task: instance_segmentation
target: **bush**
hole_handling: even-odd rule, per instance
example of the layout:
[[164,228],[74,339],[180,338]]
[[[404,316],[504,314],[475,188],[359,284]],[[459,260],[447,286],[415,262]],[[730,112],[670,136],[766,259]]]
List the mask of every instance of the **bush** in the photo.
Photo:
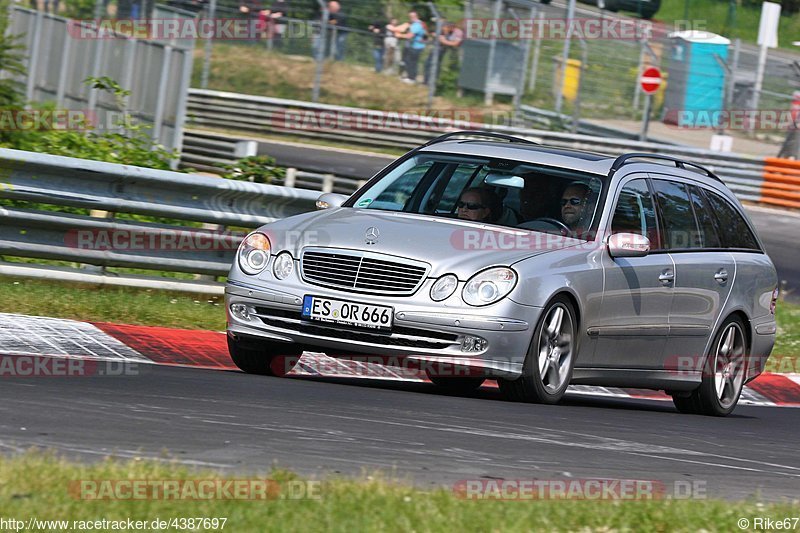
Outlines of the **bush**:
[[225,171],[223,178],[269,184],[275,179],[281,179],[285,177],[285,169],[275,167],[275,159],[268,156],[249,156],[234,163],[223,166]]
[[[169,151],[160,145],[154,145],[147,133],[149,126],[134,123],[126,119],[126,122],[117,124],[117,131],[99,132],[91,131],[92,124],[84,124],[86,131],[74,129],[15,130],[6,133],[6,138],[0,138],[0,146],[29,151],[101,161],[168,170],[171,168],[171,162],[179,157],[178,151]],[[84,82],[93,88],[111,93],[115,97],[119,110],[125,109],[125,99],[130,93],[109,77],[87,78]],[[39,110],[54,110],[56,106],[52,103],[32,105]]]

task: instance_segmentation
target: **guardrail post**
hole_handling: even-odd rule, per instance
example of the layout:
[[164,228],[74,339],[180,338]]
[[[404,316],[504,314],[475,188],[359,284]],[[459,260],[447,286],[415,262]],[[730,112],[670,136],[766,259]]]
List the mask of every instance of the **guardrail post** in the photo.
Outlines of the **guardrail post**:
[[291,167],[286,169],[285,177],[284,182],[284,186],[289,187],[295,187],[297,173],[297,169]]
[[327,193],[333,192],[333,189],[335,180],[335,176],[332,174],[327,174],[323,176],[322,188],[322,192]]
[[239,159],[247,157],[251,157],[257,155],[257,149],[258,145],[256,141],[248,140],[240,140],[235,143],[234,152],[234,158]]

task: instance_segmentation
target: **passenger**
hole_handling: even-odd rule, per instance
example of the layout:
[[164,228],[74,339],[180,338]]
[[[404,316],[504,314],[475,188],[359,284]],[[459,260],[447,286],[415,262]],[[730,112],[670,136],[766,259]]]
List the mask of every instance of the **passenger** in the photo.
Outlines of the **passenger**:
[[458,217],[460,219],[484,222],[494,222],[499,218],[502,208],[500,200],[491,190],[479,187],[474,187],[465,190],[456,204]]

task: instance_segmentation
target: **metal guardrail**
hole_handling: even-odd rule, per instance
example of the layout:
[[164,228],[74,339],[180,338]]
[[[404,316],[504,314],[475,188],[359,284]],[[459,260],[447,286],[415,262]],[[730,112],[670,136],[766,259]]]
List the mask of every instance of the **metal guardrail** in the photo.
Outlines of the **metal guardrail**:
[[[107,218],[33,209],[0,208],[0,255],[66,261],[103,267],[132,268],[222,276],[226,275],[243,231],[226,231],[225,226],[252,228],[277,219],[313,210],[319,193],[315,191],[239,181],[6,149],[0,149],[0,198],[29,201],[48,205],[144,215],[204,223],[203,227],[192,227],[189,222],[170,224],[145,223],[121,218]],[[0,264],[0,274],[22,275],[26,270],[36,277],[166,288],[218,293],[222,290],[221,284],[139,277],[105,276],[79,269],[58,269],[9,262]]]
[[[230,164],[244,157],[256,154],[256,141],[229,135],[195,130],[184,130],[184,144],[181,156],[181,166],[212,173],[222,173],[224,165]],[[271,183],[276,185],[301,188],[323,192],[332,192],[350,195],[368,180],[305,171],[294,168],[287,168],[285,178],[281,179],[276,179]]]
[[189,100],[189,114],[195,127],[240,132],[245,135],[267,135],[284,134],[315,141],[331,141],[366,148],[378,148],[411,149],[444,132],[460,129],[482,129],[522,136],[550,146],[598,152],[614,156],[633,151],[650,152],[686,158],[714,170],[741,200],[770,203],[770,188],[764,186],[765,158],[740,154],[717,152],[685,146],[533,129],[477,124],[421,115],[401,114],[356,108],[208,90],[190,89]]
[[[527,105],[520,105],[519,109],[521,122],[527,127],[551,129],[555,126],[568,129],[579,134],[621,139],[638,140],[640,134],[600,124],[596,121],[582,119],[577,121],[577,125],[574,125],[572,116]],[[650,137],[653,141],[662,144],[675,145],[676,143]]]

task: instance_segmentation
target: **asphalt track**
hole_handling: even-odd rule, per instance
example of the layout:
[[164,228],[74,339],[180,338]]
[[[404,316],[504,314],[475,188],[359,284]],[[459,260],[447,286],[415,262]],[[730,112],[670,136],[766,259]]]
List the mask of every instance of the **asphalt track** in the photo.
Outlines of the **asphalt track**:
[[[384,156],[366,152],[352,151],[273,141],[259,141],[258,154],[268,154],[275,157],[278,165],[365,179],[372,176],[393,160],[392,156]],[[767,209],[747,206],[747,210],[756,227],[768,253],[776,266],[783,294],[786,299],[793,302],[800,302],[800,248],[797,235],[800,228],[800,215],[785,210]]]
[[0,444],[8,453],[34,446],[58,450],[68,456],[90,461],[106,456],[163,458],[165,453],[185,464],[243,473],[265,472],[273,466],[287,467],[306,476],[353,475],[379,470],[422,487],[449,486],[462,479],[566,479],[599,478],[657,480],[669,487],[691,485],[708,496],[737,499],[758,497],[769,500],[796,499],[800,493],[800,409],[739,406],[732,417],[722,419],[677,414],[668,402],[605,399],[570,396],[562,406],[545,406],[504,402],[496,390],[483,389],[470,396],[443,395],[431,384],[346,379],[270,378],[229,371],[138,365],[139,376],[109,377],[5,379],[0,390]]

